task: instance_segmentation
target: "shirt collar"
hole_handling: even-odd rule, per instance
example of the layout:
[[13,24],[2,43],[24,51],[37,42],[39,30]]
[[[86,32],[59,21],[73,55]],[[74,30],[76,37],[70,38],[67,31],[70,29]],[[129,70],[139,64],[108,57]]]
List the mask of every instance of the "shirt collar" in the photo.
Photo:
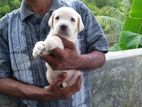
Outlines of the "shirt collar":
[[[35,13],[33,12],[29,9],[27,5],[26,0],[22,0],[22,3],[20,9],[20,13],[22,21],[28,17],[29,16],[33,15]],[[53,11],[61,7],[62,5],[60,0],[53,0],[52,3],[51,8],[50,6],[49,12],[52,11]]]
[[50,7],[49,11],[53,11],[61,7],[62,5],[60,0],[53,0],[52,2],[51,9]]

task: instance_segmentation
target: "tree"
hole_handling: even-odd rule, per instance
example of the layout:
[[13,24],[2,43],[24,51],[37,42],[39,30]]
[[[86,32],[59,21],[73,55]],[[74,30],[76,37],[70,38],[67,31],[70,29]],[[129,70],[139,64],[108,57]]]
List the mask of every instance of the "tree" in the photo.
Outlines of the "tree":
[[81,0],[91,9],[92,13],[96,16],[96,18],[101,25],[105,33],[108,40],[110,46],[112,46],[116,43],[118,43],[119,39],[120,32],[122,31],[123,25],[124,22],[126,17],[127,17],[129,9],[130,9],[132,2],[132,0]]
[[22,0],[18,1],[20,0],[0,0],[0,17],[4,16],[5,14],[15,9],[19,8],[20,4],[20,1]]
[[123,29],[120,34],[120,38],[118,43],[111,49],[113,50],[124,50],[137,48],[141,48],[142,46],[142,16],[141,12],[142,8],[141,4],[142,6],[142,1],[140,0],[133,0],[133,5],[132,3],[131,9],[128,16],[127,16],[125,21],[124,24]]

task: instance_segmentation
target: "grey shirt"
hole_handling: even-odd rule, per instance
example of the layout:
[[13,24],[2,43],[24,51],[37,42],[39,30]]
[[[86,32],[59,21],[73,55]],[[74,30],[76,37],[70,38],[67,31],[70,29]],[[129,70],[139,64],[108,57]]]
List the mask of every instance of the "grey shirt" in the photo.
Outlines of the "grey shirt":
[[[53,0],[52,6],[51,7],[47,14],[43,17],[40,16],[30,11],[25,2],[23,2],[20,8],[16,10],[15,10],[3,17],[0,21],[0,77],[13,77],[19,81],[29,84],[31,84],[39,87],[43,87],[47,85],[48,85],[45,74],[47,69],[45,66],[45,62],[40,59],[33,59],[32,55],[32,51],[34,46],[37,41],[45,39],[50,29],[48,25],[48,21],[53,11],[63,6],[66,6],[74,8],[81,16],[84,24],[85,25],[85,29],[78,35],[78,46],[81,51],[81,54],[86,54],[93,51],[93,50],[97,50],[105,53],[106,52],[108,51],[108,45],[102,29],[90,11],[81,1],[77,0]],[[28,107],[91,107],[91,86],[88,74],[88,72],[83,71],[85,72],[82,72],[84,76],[84,80],[82,84],[81,90],[67,100],[58,100],[52,101],[42,102],[27,100],[19,100],[19,107],[25,106],[28,105]]]

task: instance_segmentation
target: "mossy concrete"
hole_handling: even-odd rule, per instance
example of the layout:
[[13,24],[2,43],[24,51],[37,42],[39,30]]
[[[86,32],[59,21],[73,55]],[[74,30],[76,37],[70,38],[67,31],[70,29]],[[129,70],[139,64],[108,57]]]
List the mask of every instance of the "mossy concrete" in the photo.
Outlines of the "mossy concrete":
[[91,74],[90,76],[92,81],[93,101],[93,107],[142,107],[142,49],[135,49],[133,50],[117,52],[112,52],[107,54],[106,56],[107,62],[103,68],[96,70],[90,73]]

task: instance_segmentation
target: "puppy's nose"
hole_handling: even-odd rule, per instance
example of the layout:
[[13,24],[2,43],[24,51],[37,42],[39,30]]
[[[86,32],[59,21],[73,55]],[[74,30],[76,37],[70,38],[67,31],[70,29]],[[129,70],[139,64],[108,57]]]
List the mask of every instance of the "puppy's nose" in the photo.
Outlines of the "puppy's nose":
[[67,25],[61,25],[60,28],[60,30],[65,31],[67,29]]

